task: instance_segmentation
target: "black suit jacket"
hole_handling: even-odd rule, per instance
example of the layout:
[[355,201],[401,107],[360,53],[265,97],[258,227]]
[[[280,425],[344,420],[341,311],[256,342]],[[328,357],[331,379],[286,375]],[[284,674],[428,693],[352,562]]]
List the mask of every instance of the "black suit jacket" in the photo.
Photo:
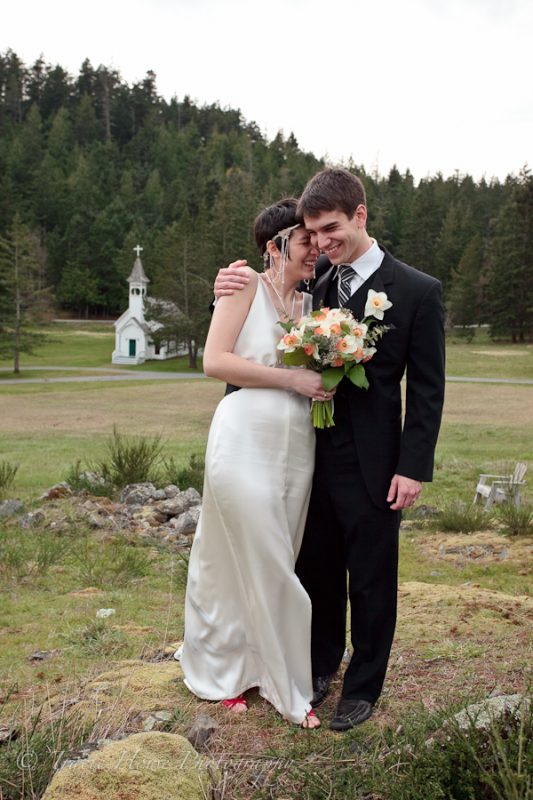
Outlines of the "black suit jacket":
[[[444,326],[441,285],[438,280],[403,263],[382,248],[385,254],[381,266],[355,293],[346,304],[358,320],[363,318],[368,289],[385,292],[393,305],[384,314],[383,323],[393,326],[377,344],[377,352],[365,368],[370,386],[368,390],[359,389],[345,378],[338,387],[335,411],[335,428],[318,432],[318,454],[321,446],[335,446],[335,442],[347,437],[353,440],[365,484],[372,499],[378,506],[387,507],[386,497],[392,477],[395,473],[422,481],[432,480],[434,452],[440,425],[444,395]],[[335,267],[326,268],[321,258],[319,274],[313,292],[313,306],[317,308],[336,300]],[[402,427],[402,401],[401,382],[405,372],[406,377],[405,416]]]

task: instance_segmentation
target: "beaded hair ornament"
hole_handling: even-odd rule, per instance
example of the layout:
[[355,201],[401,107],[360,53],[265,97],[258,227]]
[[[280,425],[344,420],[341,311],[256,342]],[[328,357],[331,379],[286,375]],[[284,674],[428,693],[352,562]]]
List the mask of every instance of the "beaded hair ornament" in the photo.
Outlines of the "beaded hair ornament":
[[284,278],[285,268],[288,257],[289,241],[291,233],[296,229],[302,226],[300,222],[279,231],[272,239],[273,240],[280,238],[281,242],[279,249],[281,255],[278,268],[276,268],[275,262],[271,253],[266,250],[263,256],[264,266],[265,270],[269,269],[272,278],[269,277],[270,283],[273,280],[277,281],[278,277],[281,276],[281,284],[284,285]]

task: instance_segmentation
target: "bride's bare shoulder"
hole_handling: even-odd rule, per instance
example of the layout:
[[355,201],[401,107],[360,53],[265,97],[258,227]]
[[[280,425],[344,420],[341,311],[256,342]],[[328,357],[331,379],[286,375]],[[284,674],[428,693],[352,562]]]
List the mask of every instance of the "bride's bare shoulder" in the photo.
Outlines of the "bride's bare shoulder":
[[259,275],[254,269],[246,265],[243,269],[249,279],[245,287],[244,287],[247,294],[252,296],[255,294],[259,280],[260,280]]
[[259,278],[259,273],[251,267],[247,266],[243,267],[243,268],[250,279],[250,282],[253,282],[255,286],[256,285]]

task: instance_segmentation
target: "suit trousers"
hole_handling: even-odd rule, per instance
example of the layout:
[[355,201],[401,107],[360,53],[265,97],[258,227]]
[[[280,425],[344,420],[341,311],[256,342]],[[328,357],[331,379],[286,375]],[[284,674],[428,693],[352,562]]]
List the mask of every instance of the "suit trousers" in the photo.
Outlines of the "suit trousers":
[[334,674],[340,665],[345,648],[346,633],[347,599],[350,603],[351,640],[354,653],[345,674],[342,695],[345,699],[362,699],[375,703],[381,692],[395,629],[397,602],[398,540],[400,513],[377,507],[372,501],[366,489],[352,438],[334,445],[329,431],[317,431],[317,444],[314,479],[305,533],[296,568],[297,574],[310,597],[312,605],[312,670],[315,677]]

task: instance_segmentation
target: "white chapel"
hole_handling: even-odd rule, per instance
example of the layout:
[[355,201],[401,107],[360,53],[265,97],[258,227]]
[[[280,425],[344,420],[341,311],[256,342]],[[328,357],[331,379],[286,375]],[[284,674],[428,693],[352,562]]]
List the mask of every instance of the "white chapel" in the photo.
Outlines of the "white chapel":
[[146,305],[151,301],[147,296],[147,287],[149,280],[144,271],[140,256],[143,247],[137,245],[134,249],[136,257],[132,271],[128,278],[129,288],[129,307],[114,324],[115,330],[115,349],[112,355],[112,364],[141,364],[148,360],[164,360],[177,355],[177,347],[175,342],[166,343],[159,346],[152,341],[151,334],[161,327],[160,323],[153,320],[146,321],[144,314]]

